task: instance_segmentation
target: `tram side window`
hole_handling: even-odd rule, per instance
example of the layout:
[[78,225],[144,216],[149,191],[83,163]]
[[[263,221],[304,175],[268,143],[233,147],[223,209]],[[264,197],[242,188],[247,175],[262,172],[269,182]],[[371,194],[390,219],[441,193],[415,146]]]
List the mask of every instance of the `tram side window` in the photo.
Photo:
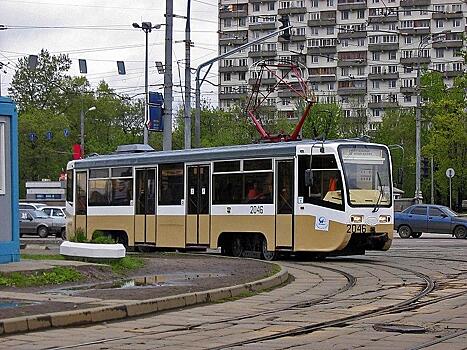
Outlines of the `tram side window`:
[[184,198],[184,163],[176,163],[174,164],[163,164],[159,166],[159,205],[181,205]]
[[66,174],[66,201],[72,203],[73,201],[73,170],[68,170]]
[[89,201],[89,206],[108,206],[110,203],[110,179],[89,179],[89,194],[90,192]]
[[76,215],[86,215],[87,213],[87,176],[86,172],[77,172],[76,175]]
[[242,174],[238,173],[236,174],[217,174],[213,175],[213,204],[238,204],[242,203],[243,197],[243,187]]
[[311,186],[305,186],[305,170],[310,168],[310,156],[299,156],[298,185],[298,196],[303,198],[303,202],[317,205],[339,210],[344,210],[342,178],[340,172],[337,168],[337,164],[334,155],[314,155],[312,161],[313,180]]
[[273,204],[273,185],[272,172],[270,173],[248,173],[244,174],[244,178],[245,188],[243,200],[244,203]]
[[112,176],[111,183],[111,198],[110,205],[115,206],[129,206],[133,197],[133,187],[132,168],[131,167],[127,168],[112,168],[111,171]]

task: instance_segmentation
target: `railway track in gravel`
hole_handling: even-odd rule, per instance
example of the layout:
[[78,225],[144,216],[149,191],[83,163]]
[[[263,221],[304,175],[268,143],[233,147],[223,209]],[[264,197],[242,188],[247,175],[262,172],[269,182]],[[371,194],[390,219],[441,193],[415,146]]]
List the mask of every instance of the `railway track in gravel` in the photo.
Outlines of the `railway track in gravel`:
[[[212,350],[217,349],[222,349],[250,344],[309,333],[332,326],[344,326],[351,322],[370,317],[399,311],[410,306],[414,306],[414,303],[428,294],[434,289],[434,283],[430,277],[421,273],[407,268],[395,266],[387,264],[371,262],[371,264],[387,267],[413,274],[423,281],[423,286],[416,295],[399,303],[377,308],[363,312],[329,321],[310,324],[298,327],[287,331],[276,333],[273,335],[258,337],[234,343],[212,348]],[[205,326],[226,323],[231,323],[284,312],[294,309],[305,309],[321,303],[335,297],[352,289],[355,285],[357,281],[357,277],[341,269],[320,265],[313,263],[294,263],[293,268],[309,274],[317,274],[305,268],[310,267],[327,270],[340,275],[346,279],[345,285],[327,294],[320,297],[289,305],[277,309],[241,315],[208,322],[202,322],[195,324],[184,326],[158,333],[150,333],[153,334],[171,333],[178,332],[200,330]],[[128,336],[105,339],[89,342],[70,345],[62,347],[49,348],[50,350],[69,349],[108,343],[121,340],[137,339],[143,334],[136,334]],[[313,288],[309,288],[308,293]],[[148,335],[145,331],[144,336]]]

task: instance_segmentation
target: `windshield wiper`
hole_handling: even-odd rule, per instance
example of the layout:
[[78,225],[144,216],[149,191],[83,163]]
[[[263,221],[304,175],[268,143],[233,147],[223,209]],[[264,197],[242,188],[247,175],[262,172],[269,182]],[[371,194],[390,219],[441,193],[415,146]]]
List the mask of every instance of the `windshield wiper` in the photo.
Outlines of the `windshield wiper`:
[[375,213],[379,210],[379,206],[382,199],[383,199],[384,193],[383,187],[379,172],[377,170],[378,185],[379,183],[380,190],[379,195],[374,208],[372,211],[374,213]]

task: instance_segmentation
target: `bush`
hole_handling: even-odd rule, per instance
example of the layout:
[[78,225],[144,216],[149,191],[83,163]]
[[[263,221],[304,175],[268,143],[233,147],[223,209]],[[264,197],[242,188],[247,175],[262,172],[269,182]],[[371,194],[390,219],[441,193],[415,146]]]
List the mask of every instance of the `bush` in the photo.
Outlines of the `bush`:
[[115,241],[111,236],[107,235],[104,232],[97,230],[93,233],[90,243],[101,244],[113,244],[116,242]]
[[76,229],[74,233],[70,238],[69,236],[69,241],[73,242],[82,243],[86,243],[88,242],[86,234],[83,229],[79,227],[79,228]]

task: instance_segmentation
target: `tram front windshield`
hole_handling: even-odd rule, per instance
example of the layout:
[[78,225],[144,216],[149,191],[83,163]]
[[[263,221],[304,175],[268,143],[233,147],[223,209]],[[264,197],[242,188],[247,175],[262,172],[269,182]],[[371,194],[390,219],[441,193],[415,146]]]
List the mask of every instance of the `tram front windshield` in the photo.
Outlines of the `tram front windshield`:
[[389,155],[386,149],[382,147],[365,145],[346,145],[338,147],[346,183],[349,205],[356,207],[387,207],[391,206],[392,200],[392,191],[389,160]]

